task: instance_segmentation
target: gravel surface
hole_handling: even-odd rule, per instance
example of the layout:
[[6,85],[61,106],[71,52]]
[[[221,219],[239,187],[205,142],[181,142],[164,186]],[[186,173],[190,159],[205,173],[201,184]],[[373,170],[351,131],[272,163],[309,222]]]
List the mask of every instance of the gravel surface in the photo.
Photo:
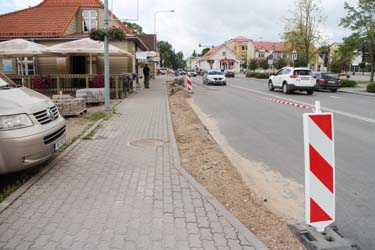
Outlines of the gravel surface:
[[262,200],[259,195],[249,188],[242,179],[236,168],[229,160],[201,122],[198,117],[189,104],[188,99],[191,97],[183,91],[178,91],[169,97],[171,111],[174,129],[183,167],[230,211],[262,241],[271,249],[294,249],[299,250],[305,249],[303,245],[299,242],[289,230],[286,221],[272,213],[264,204],[268,200]]

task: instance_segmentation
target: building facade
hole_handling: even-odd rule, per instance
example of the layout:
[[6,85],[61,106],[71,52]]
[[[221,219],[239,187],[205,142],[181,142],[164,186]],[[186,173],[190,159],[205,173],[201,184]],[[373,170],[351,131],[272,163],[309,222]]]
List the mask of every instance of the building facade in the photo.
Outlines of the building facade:
[[198,59],[197,63],[199,68],[205,70],[209,70],[213,69],[220,70],[234,70],[235,72],[239,72],[240,70],[240,66],[241,60],[236,55],[233,50],[224,44],[218,46],[213,48],[205,54],[205,55]]
[[[104,4],[99,0],[45,0],[37,6],[1,15],[0,16],[0,41],[8,40],[18,38],[26,39],[43,45],[50,46],[66,42],[89,37],[89,32],[93,29],[103,29],[104,21]],[[7,74],[20,74],[20,64],[23,68],[27,62],[28,74],[32,75],[37,74],[45,75],[50,74],[89,74],[89,55],[81,54],[83,55],[75,54],[73,55],[55,55],[24,58],[3,58],[0,61],[0,70]],[[110,25],[124,30],[126,34],[124,41],[111,41],[112,45],[129,52],[134,55],[132,58],[126,57],[111,57],[110,62],[110,74],[132,73],[136,72],[136,62],[135,53],[140,50],[147,50],[147,46],[139,39],[135,33],[120,21],[116,20],[116,16],[110,13],[115,20],[110,20]],[[104,58],[100,55],[94,55],[92,59],[93,65],[93,74],[104,73]],[[7,62],[7,68],[3,63]],[[12,67],[9,67],[11,61]]]

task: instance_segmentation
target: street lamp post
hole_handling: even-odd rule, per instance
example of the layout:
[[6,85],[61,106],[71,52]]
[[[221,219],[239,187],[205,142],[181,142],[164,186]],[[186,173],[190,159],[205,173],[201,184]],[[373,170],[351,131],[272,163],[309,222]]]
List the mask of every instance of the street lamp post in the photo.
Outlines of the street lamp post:
[[104,65],[105,95],[105,111],[108,115],[111,111],[110,106],[110,92],[109,71],[109,44],[108,37],[109,23],[108,4],[108,0],[104,0],[104,28],[105,32],[104,47]]
[[155,44],[155,51],[157,51],[157,45],[156,30],[156,26],[157,14],[162,13],[175,12],[175,10],[164,10],[160,11],[156,11],[154,14],[154,27],[155,41],[154,46]]

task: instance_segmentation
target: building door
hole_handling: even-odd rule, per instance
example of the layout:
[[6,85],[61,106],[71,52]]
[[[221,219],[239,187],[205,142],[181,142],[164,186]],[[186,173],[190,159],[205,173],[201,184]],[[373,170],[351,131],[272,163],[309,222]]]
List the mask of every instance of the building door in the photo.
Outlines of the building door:
[[71,74],[86,74],[86,57],[84,56],[72,56],[71,59],[71,71],[70,69]]

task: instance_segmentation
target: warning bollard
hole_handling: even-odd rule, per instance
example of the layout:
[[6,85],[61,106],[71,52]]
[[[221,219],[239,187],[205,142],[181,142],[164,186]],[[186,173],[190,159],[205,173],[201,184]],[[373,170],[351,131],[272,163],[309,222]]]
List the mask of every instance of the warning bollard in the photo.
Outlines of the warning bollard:
[[318,232],[324,232],[325,228],[335,221],[335,166],[334,143],[334,137],[333,114],[321,112],[320,107],[320,102],[316,102],[315,109],[315,113],[307,113],[303,115],[304,127],[304,138],[305,160],[305,208],[306,224],[310,225],[316,228]]
[[186,81],[187,85],[186,83],[187,87],[187,91],[189,94],[193,94],[192,80],[192,76],[189,72],[186,76]]

